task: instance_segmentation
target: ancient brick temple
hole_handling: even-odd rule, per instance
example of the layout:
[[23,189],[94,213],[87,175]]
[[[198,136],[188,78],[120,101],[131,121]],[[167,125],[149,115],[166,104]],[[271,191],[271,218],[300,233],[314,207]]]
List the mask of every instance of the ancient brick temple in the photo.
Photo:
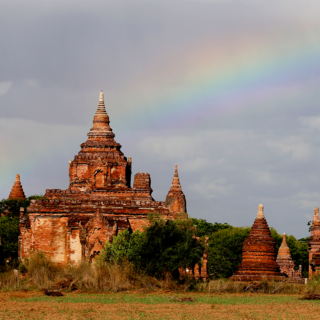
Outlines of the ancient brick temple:
[[26,199],[20,180],[20,175],[18,174],[17,173],[16,178],[14,184],[11,191],[8,199],[21,199],[25,200]]
[[106,241],[111,241],[113,236],[124,230],[129,229],[133,231],[142,230],[147,223],[147,217],[149,213],[158,213],[165,219],[175,219],[184,215],[186,211],[186,200],[181,188],[176,165],[173,181],[165,202],[154,200],[152,196],[151,179],[149,173],[138,173],[134,176],[133,187],[131,187],[131,178],[132,162],[130,156],[127,160],[121,150],[121,145],[114,140],[115,136],[109,124],[109,117],[105,109],[103,92],[101,92],[98,107],[93,120],[93,126],[90,130],[87,141],[81,144],[81,150],[69,164],[69,188],[65,190],[55,189],[47,189],[43,200],[32,200],[26,215],[21,210],[19,248],[20,258],[28,257],[29,253],[35,250],[43,251],[54,261],[60,263],[72,262],[77,263],[84,259],[92,260],[101,251]]
[[242,261],[239,266],[237,272],[231,278],[232,280],[245,281],[261,280],[263,278],[278,280],[286,278],[280,273],[280,269],[276,261],[276,244],[274,239],[272,238],[271,233],[264,215],[264,208],[261,203],[258,207],[258,213],[248,236],[243,245]]
[[285,274],[289,279],[296,281],[302,281],[302,266],[300,265],[298,270],[295,270],[295,265],[292,259],[289,247],[288,246],[286,240],[286,235],[284,232],[283,236],[283,240],[281,245],[279,248],[278,253],[277,260],[276,260],[280,268],[281,273]]
[[318,206],[315,210],[314,208],[314,214],[312,223],[311,228],[311,237],[309,243],[308,242],[309,248],[309,279],[312,279],[312,277],[320,273],[320,225],[319,212],[319,208]]

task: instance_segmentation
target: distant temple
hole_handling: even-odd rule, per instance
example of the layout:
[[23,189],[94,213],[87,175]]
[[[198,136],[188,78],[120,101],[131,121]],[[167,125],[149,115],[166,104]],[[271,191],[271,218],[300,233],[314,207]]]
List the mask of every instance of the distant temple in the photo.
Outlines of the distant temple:
[[294,281],[302,281],[302,266],[300,265],[298,270],[295,270],[295,265],[292,259],[289,247],[288,246],[286,240],[286,235],[284,232],[283,236],[283,240],[278,252],[277,260],[276,260],[280,268],[281,273],[285,274],[288,278]]
[[279,266],[276,261],[276,244],[274,239],[272,238],[271,233],[264,215],[264,208],[261,203],[258,207],[258,212],[256,218],[248,236],[243,245],[242,261],[239,266],[237,272],[231,278],[232,280],[241,281],[250,281],[261,280],[264,278],[278,280],[285,279],[284,275],[281,274]]
[[20,180],[20,175],[18,174],[17,173],[16,178],[14,184],[11,191],[8,199],[20,199],[24,200],[26,199]]
[[[73,262],[78,263],[84,259],[93,260],[103,247],[106,241],[111,241],[113,236],[124,230],[129,229],[133,231],[142,230],[147,223],[147,217],[149,213],[158,213],[165,219],[175,219],[186,216],[186,200],[181,188],[176,165],[173,181],[165,202],[155,201],[152,196],[151,179],[148,173],[138,173],[134,176],[133,187],[131,187],[131,171],[132,165],[131,156],[127,159],[121,151],[121,145],[114,140],[115,136],[109,124],[109,117],[105,109],[103,92],[101,92],[98,107],[93,120],[93,126],[90,130],[87,141],[81,145],[81,149],[73,161],[69,160],[69,174],[70,184],[67,190],[53,189],[47,189],[43,200],[32,200],[26,215],[21,211],[20,220],[19,255],[21,259],[28,257],[30,252],[39,250],[47,254],[54,262],[63,263]],[[20,182],[16,181],[13,193],[18,191],[24,196]]]
[[312,279],[312,277],[320,273],[320,225],[319,212],[319,208],[318,206],[315,210],[314,208],[314,214],[312,223],[311,228],[311,237],[309,243],[308,242],[309,248],[309,279]]

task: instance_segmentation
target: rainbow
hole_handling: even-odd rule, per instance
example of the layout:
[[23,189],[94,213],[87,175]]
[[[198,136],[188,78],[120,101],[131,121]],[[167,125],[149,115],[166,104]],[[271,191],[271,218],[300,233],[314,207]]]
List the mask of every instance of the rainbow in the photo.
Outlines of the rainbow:
[[239,54],[235,54],[233,59],[226,58],[225,53],[204,57],[198,53],[205,49],[197,50],[192,54],[194,63],[183,78],[176,76],[174,70],[167,70],[169,86],[178,87],[174,90],[168,89],[160,93],[156,90],[147,97],[145,103],[139,105],[135,103],[127,115],[123,115],[124,125],[133,120],[138,121],[140,127],[151,121],[151,128],[169,128],[177,126],[182,127],[196,122],[200,122],[211,117],[235,112],[239,109],[250,107],[258,108],[264,106],[268,103],[272,106],[276,102],[285,100],[290,101],[294,100],[297,94],[297,82],[300,88],[309,83],[315,73],[315,69],[320,69],[320,46],[316,45],[301,48],[301,44],[290,44],[283,48],[265,47],[243,49]]

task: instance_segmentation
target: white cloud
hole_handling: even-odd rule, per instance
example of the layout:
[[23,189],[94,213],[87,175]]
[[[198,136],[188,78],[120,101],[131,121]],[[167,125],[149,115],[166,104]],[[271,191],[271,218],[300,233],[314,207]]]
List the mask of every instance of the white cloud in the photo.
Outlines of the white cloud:
[[266,145],[270,148],[274,149],[281,155],[287,155],[291,156],[292,159],[300,160],[307,159],[311,154],[312,149],[310,145],[302,138],[298,136],[287,136],[289,137],[285,137],[266,141]]
[[213,198],[218,199],[216,198],[224,197],[230,195],[231,192],[234,186],[223,177],[220,178],[213,181],[209,181],[205,178],[202,178],[200,182],[196,183],[192,186],[190,188],[194,191],[198,193],[207,198]]
[[300,118],[301,122],[303,125],[308,127],[312,129],[320,129],[320,117],[316,116],[312,116],[314,117],[302,117]]
[[31,87],[35,87],[39,86],[39,83],[37,79],[29,78],[31,79],[25,79],[24,81],[27,85]]
[[2,95],[6,94],[12,85],[14,83],[11,81],[2,81],[4,82],[0,82],[0,95]]
[[311,213],[312,208],[319,206],[320,198],[320,192],[300,192],[296,197],[298,203],[301,209],[308,209]]

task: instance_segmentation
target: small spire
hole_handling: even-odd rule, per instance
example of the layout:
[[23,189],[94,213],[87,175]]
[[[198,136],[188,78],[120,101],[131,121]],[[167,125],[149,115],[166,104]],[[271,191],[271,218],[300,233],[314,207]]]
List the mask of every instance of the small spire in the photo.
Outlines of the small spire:
[[314,214],[313,221],[319,221],[319,207],[318,207],[314,209]]
[[102,89],[99,96],[99,102],[103,102],[104,105],[104,94]]
[[88,136],[94,138],[94,139],[98,137],[99,136],[109,136],[114,137],[114,135],[111,128],[109,124],[110,123],[108,114],[107,113],[105,107],[104,98],[104,94],[102,90],[101,91],[99,95],[99,102],[93,121],[93,126],[90,130]]
[[17,173],[14,184],[11,191],[8,199],[21,199],[25,200],[26,199],[20,180],[20,175],[18,174]]
[[256,218],[257,219],[261,219],[265,218],[264,213],[264,207],[261,203],[258,207],[258,212]]
[[175,172],[174,176],[177,177],[178,177],[178,167],[176,163],[175,166]]
[[178,168],[176,163],[175,166],[175,170],[173,180],[171,185],[171,189],[170,190],[174,189],[175,190],[181,190],[181,186],[178,174]]
[[286,240],[286,233],[283,233],[283,240],[282,244],[287,245]]
[[290,249],[289,248],[286,241],[286,235],[287,234],[283,233],[283,238],[281,246],[279,248],[278,255],[277,259],[291,259]]
[[[95,115],[107,115],[105,108],[104,98],[104,94],[102,90],[101,91],[99,95],[99,102],[97,110]],[[108,121],[109,121],[109,117],[107,116],[108,117]]]

